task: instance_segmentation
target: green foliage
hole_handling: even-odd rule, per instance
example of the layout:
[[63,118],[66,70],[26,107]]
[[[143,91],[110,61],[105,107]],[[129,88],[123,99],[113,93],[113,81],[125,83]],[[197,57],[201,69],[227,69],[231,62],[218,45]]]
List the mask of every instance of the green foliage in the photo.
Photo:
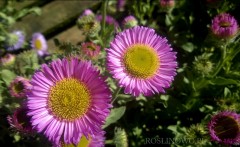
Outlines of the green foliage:
[[109,125],[115,123],[124,115],[126,108],[125,106],[120,106],[122,107],[114,108],[112,109],[110,115],[107,117],[105,125],[102,127],[105,128],[109,126]]
[[8,70],[4,69],[0,71],[1,79],[1,80],[5,82],[5,84],[9,86],[10,82],[16,77],[15,73],[10,71],[11,70]]
[[17,55],[14,67],[16,73],[20,75],[27,76],[28,76],[32,75],[35,71],[35,70],[39,68],[39,64],[38,57],[35,51],[31,50],[27,50],[29,51],[25,51]]

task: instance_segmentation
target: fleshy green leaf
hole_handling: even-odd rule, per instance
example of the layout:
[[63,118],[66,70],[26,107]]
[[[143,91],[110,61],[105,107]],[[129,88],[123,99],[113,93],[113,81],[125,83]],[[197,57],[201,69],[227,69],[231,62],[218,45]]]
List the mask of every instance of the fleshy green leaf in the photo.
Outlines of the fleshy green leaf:
[[238,81],[233,79],[229,79],[221,77],[217,77],[215,78],[210,80],[210,84],[215,85],[230,85],[228,84],[240,85]]
[[110,125],[111,124],[115,123],[117,120],[118,120],[124,115],[126,108],[125,106],[120,106],[122,107],[114,108],[112,109],[109,116],[107,117],[105,125],[102,127],[103,129]]
[[7,85],[9,85],[12,80],[16,77],[15,73],[11,72],[10,70],[4,69],[1,71],[0,70],[0,74],[2,79],[6,84]]
[[184,50],[188,52],[192,52],[194,49],[194,45],[192,43],[188,42],[189,43],[184,44],[181,46]]

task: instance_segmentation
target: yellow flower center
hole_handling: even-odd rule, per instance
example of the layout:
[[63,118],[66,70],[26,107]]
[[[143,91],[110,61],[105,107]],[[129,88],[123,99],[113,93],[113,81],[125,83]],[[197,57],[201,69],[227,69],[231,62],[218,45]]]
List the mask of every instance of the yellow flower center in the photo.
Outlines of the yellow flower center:
[[85,84],[76,79],[72,78],[67,78],[57,82],[55,86],[51,87],[49,94],[49,96],[48,105],[52,113],[59,118],[62,119],[70,121],[74,120],[81,117],[82,116],[86,113],[90,105],[91,97],[91,95],[88,89]]
[[83,135],[80,141],[76,146],[73,144],[66,144],[62,143],[62,145],[61,143],[62,147],[88,147],[88,146],[90,142],[91,138],[90,137],[88,141],[87,138],[84,136]]
[[42,44],[40,40],[38,39],[36,40],[35,41],[35,47],[37,50],[41,50],[42,48]]
[[136,44],[131,46],[127,49],[123,59],[123,61],[126,71],[133,77],[144,79],[152,77],[156,72],[158,69],[160,65],[160,60],[158,56],[156,51],[151,47],[147,45],[140,44]]
[[97,49],[92,45],[88,45],[87,48],[91,51],[95,51]]
[[220,26],[224,28],[227,27],[231,26],[232,25],[228,22],[222,22],[221,21]]

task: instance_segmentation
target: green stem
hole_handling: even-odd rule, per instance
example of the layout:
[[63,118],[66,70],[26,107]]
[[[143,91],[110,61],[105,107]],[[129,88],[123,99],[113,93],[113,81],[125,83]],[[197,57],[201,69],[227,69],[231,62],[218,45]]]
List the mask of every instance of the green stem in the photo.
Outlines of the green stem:
[[234,55],[232,55],[230,60],[232,60],[240,51],[239,47],[237,51],[232,54]]
[[103,0],[102,7],[102,20],[101,25],[102,23],[101,28],[102,26],[101,31],[101,37],[103,38],[104,37],[105,27],[106,12],[106,11],[108,3],[108,0]]
[[105,46],[104,46],[102,38],[104,37],[100,37],[98,34],[96,37],[99,41],[100,44],[103,49],[104,49]]
[[121,87],[118,87],[114,93],[113,95],[113,99],[111,103],[112,105],[114,102],[118,97],[119,92],[121,91]]
[[114,143],[113,140],[107,140],[106,139],[105,144],[113,144]]
[[220,61],[217,66],[211,77],[215,77],[220,71],[224,64],[227,60],[226,55],[226,45],[222,48],[221,49],[221,57]]

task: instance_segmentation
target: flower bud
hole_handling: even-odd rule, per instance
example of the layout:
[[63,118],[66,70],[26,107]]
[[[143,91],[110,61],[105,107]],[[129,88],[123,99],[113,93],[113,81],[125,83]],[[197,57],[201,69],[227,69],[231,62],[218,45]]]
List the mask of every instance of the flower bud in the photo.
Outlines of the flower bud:
[[122,24],[125,29],[127,29],[138,25],[138,21],[137,20],[134,16],[130,15],[126,17],[125,17]]

